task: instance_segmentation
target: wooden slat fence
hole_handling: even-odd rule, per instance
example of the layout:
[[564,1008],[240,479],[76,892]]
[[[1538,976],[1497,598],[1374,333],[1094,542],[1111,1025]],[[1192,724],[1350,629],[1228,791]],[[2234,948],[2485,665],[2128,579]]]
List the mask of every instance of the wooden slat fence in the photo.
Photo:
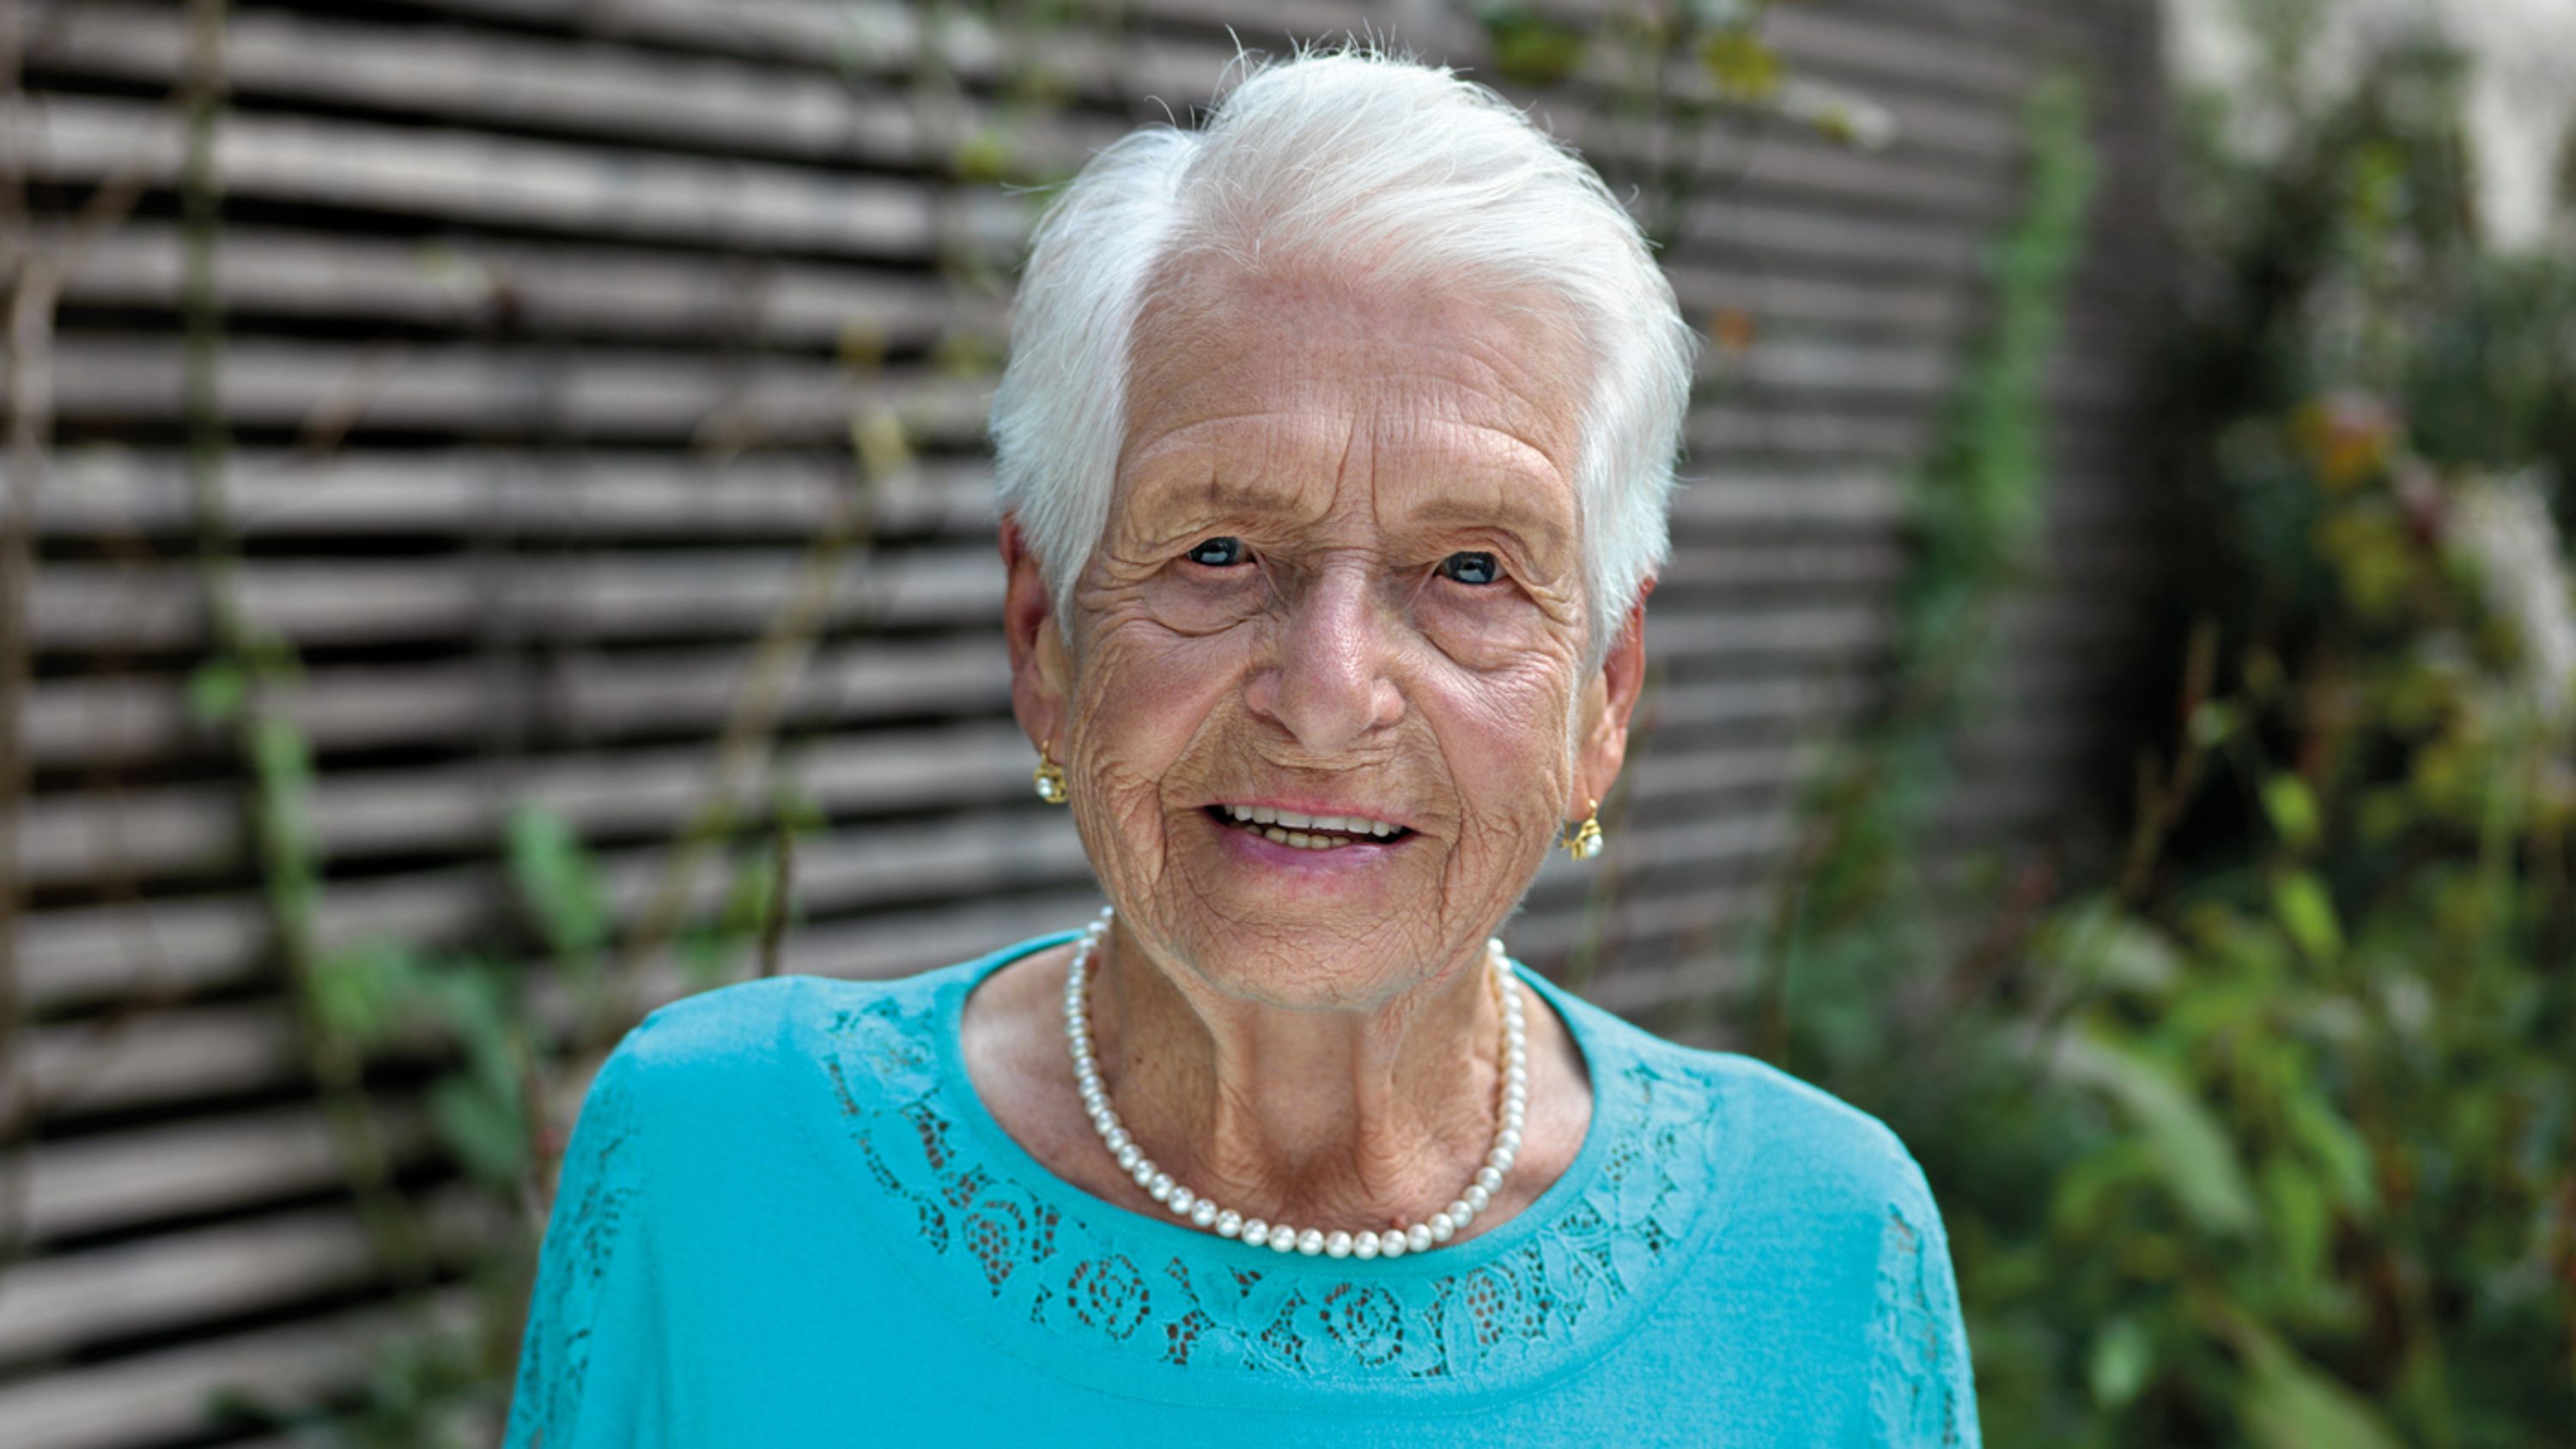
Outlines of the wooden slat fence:
[[[785,942],[785,969],[853,976],[911,972],[1083,918],[1093,897],[1070,826],[1027,798],[1028,752],[1008,716],[981,416],[1004,305],[977,272],[1006,267],[1033,200],[957,174],[960,149],[1000,136],[1007,168],[1060,171],[1131,126],[1208,97],[1235,50],[1371,29],[1485,73],[1491,64],[1465,4],[1135,0],[1043,35],[879,0],[243,0],[230,15],[215,163],[225,197],[214,281],[226,318],[218,404],[235,440],[227,502],[249,616],[293,641],[305,667],[284,702],[318,753],[314,822],[330,862],[321,936],[451,939],[497,913],[496,832],[514,801],[554,807],[597,848],[624,910],[641,907],[810,541],[850,494],[852,429],[899,427],[911,457],[882,479],[811,656],[782,697],[779,754],[832,824],[796,861],[808,921]],[[2125,776],[2110,725],[2140,689],[2160,499],[2139,430],[2161,278],[2152,218],[2163,110],[2148,0],[1806,0],[1778,8],[1769,31],[1797,76],[1869,98],[1895,125],[1884,150],[1850,150],[1790,123],[1713,156],[1669,268],[1694,320],[1739,313],[1758,340],[1735,356],[1716,348],[1649,640],[1659,679],[1613,829],[1614,904],[1586,913],[1602,874],[1551,864],[1511,939],[1544,968],[1600,930],[1595,997],[1679,1036],[1712,1038],[1711,1002],[1741,982],[1732,942],[1779,862],[1790,792],[1838,721],[1870,699],[1888,640],[1908,473],[1983,311],[1979,253],[2018,201],[2020,97],[2052,59],[2080,62],[2094,80],[2105,177],[2050,393],[2058,417],[2047,581],[2013,609],[1994,700],[1961,747],[1966,782],[1941,826],[1959,856],[2090,840],[2115,817]],[[37,511],[36,678],[22,713],[35,785],[21,822],[21,1067],[45,1109],[21,1151],[23,1259],[0,1275],[0,1444],[126,1446],[208,1444],[207,1395],[230,1385],[289,1396],[330,1384],[387,1311],[280,1005],[226,744],[188,718],[184,683],[206,648],[187,464],[179,114],[167,99],[189,45],[182,7],[139,0],[29,0],[27,168],[40,208],[59,216],[108,174],[139,167],[143,198],[69,276],[52,364],[58,445]],[[1559,130],[1609,162],[1635,159],[1598,67],[1533,100]],[[1016,83],[1039,61],[1064,89],[1036,126]],[[418,1116],[389,1102],[398,1156],[426,1141]]]

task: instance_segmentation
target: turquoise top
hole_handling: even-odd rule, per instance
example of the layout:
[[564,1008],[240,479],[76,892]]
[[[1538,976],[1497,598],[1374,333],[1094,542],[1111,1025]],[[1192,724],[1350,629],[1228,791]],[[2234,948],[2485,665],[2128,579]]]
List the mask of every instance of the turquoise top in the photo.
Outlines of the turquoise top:
[[1056,1178],[1001,1130],[971,1087],[958,1043],[962,1004],[981,978],[1069,933],[1029,940],[982,959],[893,983],[790,977],[731,986],[664,1006],[627,1036],[592,1084],[568,1151],[526,1327],[507,1444],[537,1449],[916,1443],[1496,1444],[1977,1445],[1968,1356],[1943,1230],[1919,1168],[1878,1121],[1753,1060],[1663,1042],[1523,972],[1569,1027],[1589,1066],[1596,1111],[1574,1164],[1526,1210],[1481,1237],[1388,1261],[1282,1255],[1105,1202]]

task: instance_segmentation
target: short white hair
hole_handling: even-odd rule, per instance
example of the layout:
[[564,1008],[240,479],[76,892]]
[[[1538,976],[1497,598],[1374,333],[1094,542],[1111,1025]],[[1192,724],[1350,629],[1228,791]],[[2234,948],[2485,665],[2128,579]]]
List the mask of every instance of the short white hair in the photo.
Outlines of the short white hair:
[[1123,439],[1131,341],[1149,282],[1170,258],[1204,251],[1352,276],[1545,295],[1564,308],[1585,341],[1590,367],[1575,472],[1592,658],[1599,658],[1643,586],[1669,555],[1668,507],[1697,344],[1639,228],[1591,168],[1495,92],[1446,70],[1362,49],[1306,54],[1258,68],[1226,95],[1202,129],[1140,128],[1093,157],[1039,223],[1014,315],[1011,355],[992,407],[1000,511],[1016,518],[1068,630],[1072,586],[1104,531]]

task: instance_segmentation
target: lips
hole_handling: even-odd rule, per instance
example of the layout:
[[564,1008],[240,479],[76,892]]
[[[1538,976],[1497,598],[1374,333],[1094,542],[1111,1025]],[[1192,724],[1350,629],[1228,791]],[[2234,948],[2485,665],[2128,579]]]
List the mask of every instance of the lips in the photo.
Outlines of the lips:
[[1221,803],[1206,807],[1206,813],[1221,825],[1259,835],[1273,843],[1297,849],[1328,851],[1366,844],[1391,844],[1409,837],[1414,832],[1400,824],[1359,814],[1311,814],[1267,806]]

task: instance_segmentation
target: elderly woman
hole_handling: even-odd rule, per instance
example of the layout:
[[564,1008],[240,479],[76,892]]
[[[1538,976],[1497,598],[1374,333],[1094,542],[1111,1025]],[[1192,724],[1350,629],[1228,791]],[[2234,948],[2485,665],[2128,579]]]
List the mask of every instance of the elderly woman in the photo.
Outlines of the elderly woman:
[[1247,78],[1202,131],[1140,131],[1090,163],[1041,227],[995,409],[1014,710],[1040,754],[1039,794],[1068,807],[1110,906],[1095,922],[903,982],[776,979],[713,991],[657,1011],[608,1059],[580,1114],[531,1307],[509,1442],[543,1447],[953,1442],[1974,1444],[1978,1431],[1942,1226],[1914,1162],[1880,1124],[1753,1061],[1662,1043],[1524,972],[1496,939],[1553,843],[1590,855],[1640,687],[1642,604],[1666,545],[1665,507],[1690,370],[1691,340],[1637,230],[1594,175],[1492,94],[1432,68],[1344,53],[1285,62]]

